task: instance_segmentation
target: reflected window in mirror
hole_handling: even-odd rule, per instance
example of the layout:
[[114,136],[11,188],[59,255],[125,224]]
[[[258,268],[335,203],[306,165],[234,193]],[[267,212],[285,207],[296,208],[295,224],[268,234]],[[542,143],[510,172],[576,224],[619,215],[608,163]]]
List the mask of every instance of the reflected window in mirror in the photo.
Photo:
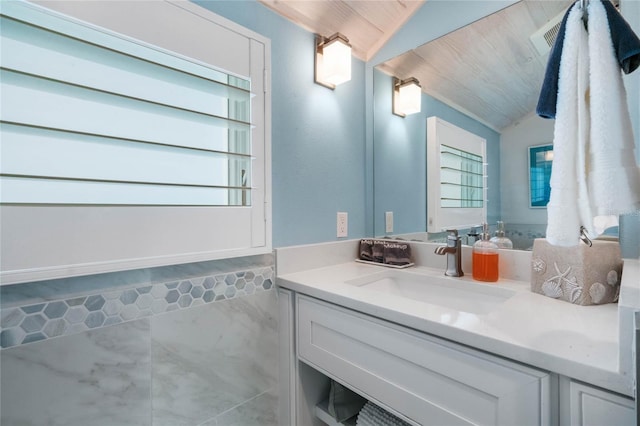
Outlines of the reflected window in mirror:
[[529,208],[546,208],[550,198],[550,180],[553,157],[553,145],[530,146],[528,151],[529,163]]
[[446,208],[478,208],[483,206],[483,160],[481,156],[445,145],[441,143],[440,148],[441,165],[440,169],[441,181],[441,207]]
[[486,221],[487,202],[486,191],[486,140],[476,135],[437,117],[428,117],[427,122],[427,232],[436,233],[448,229],[466,229]]

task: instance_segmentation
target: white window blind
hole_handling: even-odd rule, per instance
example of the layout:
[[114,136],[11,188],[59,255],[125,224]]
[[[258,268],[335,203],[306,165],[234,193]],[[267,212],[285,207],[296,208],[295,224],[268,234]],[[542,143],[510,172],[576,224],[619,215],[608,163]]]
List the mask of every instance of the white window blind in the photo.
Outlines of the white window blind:
[[0,172],[1,284],[7,284],[271,252],[270,185],[270,90],[267,79],[270,53],[269,40],[192,3],[180,1],[126,2],[43,2],[44,7],[21,1],[0,3],[1,51]]
[[487,191],[486,162],[486,140],[476,135],[437,117],[428,117],[427,122],[427,228],[427,232],[441,232],[447,229],[460,229],[474,226],[486,221]]
[[172,205],[249,205],[251,201],[251,97],[249,81],[140,44],[100,33],[86,33],[45,22],[38,26],[13,16],[1,16],[2,37],[1,88],[3,99],[12,100],[2,111],[0,134],[2,141],[2,203],[8,204]]
[[441,196],[441,207],[446,208],[482,208],[484,201],[484,185],[483,181],[484,175],[483,160],[481,156],[441,144],[440,147],[440,174]]

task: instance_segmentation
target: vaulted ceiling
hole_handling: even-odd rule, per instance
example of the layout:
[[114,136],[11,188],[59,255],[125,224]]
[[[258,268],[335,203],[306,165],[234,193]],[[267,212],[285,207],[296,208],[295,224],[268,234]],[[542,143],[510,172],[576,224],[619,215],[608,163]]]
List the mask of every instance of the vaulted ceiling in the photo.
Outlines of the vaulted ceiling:
[[[423,91],[499,131],[534,111],[549,54],[539,52],[530,41],[530,36],[546,24],[561,15],[571,5],[571,0],[523,0],[518,3],[422,46],[418,46],[378,67],[386,73],[401,78],[415,77],[420,81]],[[353,55],[365,61],[371,58],[422,5],[425,1],[394,0],[259,0],[264,4],[295,23],[312,32],[327,36],[337,32],[343,33],[351,40]],[[456,13],[456,0],[450,0],[452,13]]]
[[337,32],[341,33],[348,37],[352,47],[352,55],[364,61],[368,61],[384,44],[414,13],[426,0],[259,0],[265,5],[286,18],[311,32],[327,37]]
[[382,70],[400,78],[415,77],[420,81],[424,92],[462,111],[495,129],[499,130],[514,124],[523,117],[533,112],[536,106],[548,58],[549,47],[542,53],[536,49],[530,39],[532,35],[552,19],[563,15],[572,1],[531,1],[525,0],[511,6],[388,61],[380,66]]

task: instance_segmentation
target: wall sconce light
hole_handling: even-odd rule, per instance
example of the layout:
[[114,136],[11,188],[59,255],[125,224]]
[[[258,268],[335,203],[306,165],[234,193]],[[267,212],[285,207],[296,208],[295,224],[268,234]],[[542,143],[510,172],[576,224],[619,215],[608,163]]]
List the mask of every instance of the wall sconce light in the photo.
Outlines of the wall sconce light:
[[421,111],[421,87],[418,80],[413,77],[403,80],[393,77],[394,90],[393,95],[393,106],[392,110],[393,114],[403,117],[412,114],[417,113]]
[[328,38],[318,35],[316,37],[315,74],[315,82],[329,88],[333,89],[338,85],[351,79],[351,47],[348,38],[338,32]]

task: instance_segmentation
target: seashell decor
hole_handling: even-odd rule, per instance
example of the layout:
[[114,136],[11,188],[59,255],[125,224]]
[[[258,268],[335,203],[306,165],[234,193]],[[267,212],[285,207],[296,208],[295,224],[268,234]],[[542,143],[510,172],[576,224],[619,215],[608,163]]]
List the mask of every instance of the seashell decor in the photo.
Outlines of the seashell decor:
[[589,294],[594,304],[601,304],[605,299],[606,293],[606,289],[604,285],[598,282],[594,282],[591,286],[589,290]]
[[592,248],[584,244],[573,247],[565,247],[553,246],[544,239],[535,239],[533,249],[531,267],[531,290],[549,297],[575,304],[583,305],[602,304],[616,302],[618,298],[622,269],[622,261],[620,249],[618,242],[594,240]]
[[542,286],[543,294],[549,297],[555,298],[559,298],[563,296],[563,292],[561,286],[556,282],[549,280],[550,281],[545,281]]

